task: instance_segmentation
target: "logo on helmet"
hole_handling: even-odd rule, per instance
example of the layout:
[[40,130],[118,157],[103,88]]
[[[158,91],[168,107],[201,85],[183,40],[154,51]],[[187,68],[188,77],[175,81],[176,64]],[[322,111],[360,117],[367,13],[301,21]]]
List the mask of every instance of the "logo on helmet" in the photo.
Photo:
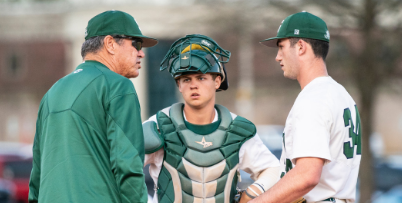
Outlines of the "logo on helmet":
[[203,44],[209,47],[210,45],[211,47],[211,44],[205,40],[203,40],[202,39],[201,44]]

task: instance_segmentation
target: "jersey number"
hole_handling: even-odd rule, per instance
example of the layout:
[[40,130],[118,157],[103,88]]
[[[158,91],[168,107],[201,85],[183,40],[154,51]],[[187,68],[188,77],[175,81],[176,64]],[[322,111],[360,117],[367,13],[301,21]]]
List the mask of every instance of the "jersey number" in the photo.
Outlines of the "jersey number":
[[[281,178],[289,171],[293,168],[293,167],[292,163],[290,159],[286,159],[285,164],[286,164],[285,171],[287,172],[282,172],[280,178]],[[283,133],[283,145],[285,148],[285,133]],[[286,148],[282,149],[285,150],[285,149]]]
[[293,168],[293,167],[292,163],[290,159],[286,159],[286,166],[285,171],[287,172],[282,172],[280,178],[281,178],[289,171]]
[[356,116],[356,130],[352,119],[350,108],[344,109],[344,115],[343,115],[345,127],[348,127],[350,124],[349,133],[349,137],[352,138],[352,141],[344,142],[343,151],[343,152],[347,159],[353,158],[354,156],[354,150],[356,145],[357,147],[356,154],[361,156],[361,129],[360,116],[358,111],[357,106],[355,106]]

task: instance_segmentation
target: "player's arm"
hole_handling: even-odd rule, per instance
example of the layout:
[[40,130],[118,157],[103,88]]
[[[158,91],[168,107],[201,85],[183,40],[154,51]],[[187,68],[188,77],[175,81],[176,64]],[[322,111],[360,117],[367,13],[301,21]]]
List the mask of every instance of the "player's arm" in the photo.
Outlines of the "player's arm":
[[[291,126],[287,127],[291,129],[284,133],[284,142],[283,149],[286,152],[282,154],[283,157],[292,161],[295,166],[274,186],[260,197],[253,200],[252,202],[292,202],[302,197],[310,191],[319,183],[323,166],[326,163],[331,162],[331,154],[329,145],[330,141],[330,129],[332,125],[332,115],[325,102],[318,99],[303,103],[303,108],[296,108],[293,117]],[[286,145],[289,138],[291,138],[291,144]],[[287,154],[288,149],[292,152]]]
[[[143,129],[144,143],[145,154],[148,155],[153,153],[157,151],[162,148],[164,144],[164,140],[158,128],[157,120],[155,114],[142,124]],[[145,161],[144,166],[147,165],[147,161]]]
[[144,167],[149,164],[151,164],[151,169],[155,165],[162,165],[161,160],[163,160],[163,150],[164,140],[158,129],[158,124],[156,119],[156,115],[155,115],[153,116],[152,116],[142,124],[143,132],[144,130],[144,146],[145,152]]
[[249,202],[254,203],[264,203],[287,202],[292,202],[298,199],[309,192],[311,190],[318,184],[320,179],[322,170],[325,160],[320,158],[310,157],[303,158],[298,158],[296,161],[296,166],[291,170],[276,184],[266,192],[260,196]]
[[273,186],[279,179],[278,175],[279,173],[279,167],[270,167],[261,172],[256,181],[251,185],[247,188],[247,192],[243,192],[242,196],[240,200],[240,203],[244,203],[248,202],[262,194],[267,190]]
[[[157,185],[157,181],[160,171],[162,167],[164,152],[163,146],[164,144],[164,140],[159,131],[156,116],[155,114],[142,124],[144,133],[144,144],[145,152],[144,167],[149,164],[149,173],[154,182],[155,185]],[[156,196],[156,190],[155,193]]]
[[240,169],[252,175],[251,178],[256,181],[247,188],[247,193],[243,193],[241,198],[240,203],[244,203],[249,201],[253,198],[263,193],[275,184],[279,179],[279,161],[269,150],[262,142],[257,133],[254,137],[247,141],[243,144],[240,150],[239,156],[240,164]]

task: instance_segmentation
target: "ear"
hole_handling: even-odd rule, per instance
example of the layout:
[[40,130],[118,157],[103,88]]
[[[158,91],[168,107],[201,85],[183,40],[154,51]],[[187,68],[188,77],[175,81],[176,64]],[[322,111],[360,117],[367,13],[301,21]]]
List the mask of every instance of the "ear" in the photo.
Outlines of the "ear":
[[299,55],[304,55],[307,51],[307,45],[308,45],[304,40],[300,39],[297,44],[297,50]]
[[179,90],[179,92],[182,92],[180,80],[180,78],[176,80],[176,84]]
[[104,47],[106,51],[110,54],[114,55],[116,53],[116,49],[118,45],[115,41],[113,37],[109,35],[108,35],[104,38],[103,43],[104,41]]
[[222,79],[220,75],[218,75],[215,79],[215,89],[218,89],[220,86],[222,82]]

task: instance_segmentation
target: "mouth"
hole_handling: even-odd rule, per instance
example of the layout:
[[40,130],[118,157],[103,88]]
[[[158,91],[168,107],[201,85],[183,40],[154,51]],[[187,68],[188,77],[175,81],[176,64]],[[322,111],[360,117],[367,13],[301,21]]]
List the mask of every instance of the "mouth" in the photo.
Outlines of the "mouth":
[[136,64],[138,65],[138,69],[142,68],[141,67],[141,61],[138,61]]
[[192,99],[196,99],[200,97],[200,94],[196,93],[192,93],[191,96]]

